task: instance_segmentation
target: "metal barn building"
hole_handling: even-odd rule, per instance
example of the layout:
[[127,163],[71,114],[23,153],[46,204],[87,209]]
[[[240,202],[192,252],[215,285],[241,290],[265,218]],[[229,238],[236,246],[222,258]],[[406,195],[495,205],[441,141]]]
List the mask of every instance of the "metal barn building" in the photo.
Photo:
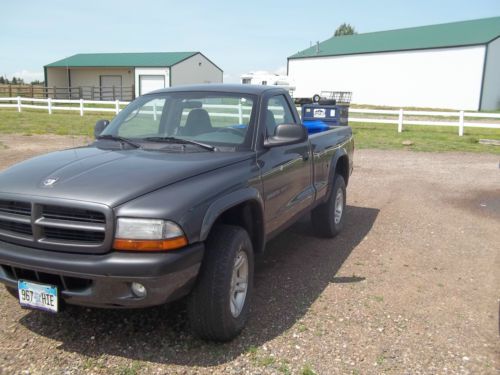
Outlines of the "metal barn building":
[[118,99],[129,100],[151,91],[162,88],[187,84],[210,83],[223,83],[223,71],[200,52],[159,52],[155,53],[111,53],[77,54],[44,66],[46,87],[51,88],[54,97],[62,97],[81,98],[95,100],[111,100]]
[[296,88],[295,97],[311,97],[321,91],[353,91],[353,102],[362,104],[419,107],[446,108],[469,110],[491,110],[500,108],[500,17],[489,18],[419,27],[335,37],[304,50],[288,58],[288,75],[294,81]]

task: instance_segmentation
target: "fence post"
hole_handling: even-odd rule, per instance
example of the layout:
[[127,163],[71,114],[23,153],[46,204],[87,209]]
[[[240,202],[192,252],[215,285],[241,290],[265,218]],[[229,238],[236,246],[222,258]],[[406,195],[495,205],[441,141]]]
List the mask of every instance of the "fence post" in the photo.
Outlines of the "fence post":
[[17,106],[18,112],[21,112],[21,100],[20,96],[17,96]]
[[459,113],[459,136],[463,136],[464,134],[464,112],[462,109]]
[[242,107],[241,100],[238,105],[238,110],[239,120],[239,124],[243,124],[243,122]]
[[400,134],[403,130],[403,120],[404,112],[402,108],[399,110],[398,125],[398,131]]
[[8,85],[9,89],[9,97],[12,97],[12,85],[10,84]]
[[119,100],[116,100],[115,103],[115,110],[116,114],[118,114],[120,110],[119,104]]
[[156,110],[157,110],[156,106],[156,102],[153,102],[153,120],[156,121],[157,119],[157,115]]
[[82,98],[80,98],[80,116],[83,116],[84,112],[84,102]]
[[51,114],[52,114],[52,100],[50,96],[47,100],[48,100],[48,113]]
[[116,100],[116,96],[115,87],[113,84],[112,89],[113,100]]

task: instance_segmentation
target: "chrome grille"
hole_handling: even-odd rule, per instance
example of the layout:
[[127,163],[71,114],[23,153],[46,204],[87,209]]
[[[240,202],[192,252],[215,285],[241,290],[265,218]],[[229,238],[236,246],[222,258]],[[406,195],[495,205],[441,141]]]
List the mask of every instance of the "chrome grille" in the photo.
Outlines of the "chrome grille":
[[111,210],[105,206],[76,202],[74,206],[54,204],[52,200],[33,202],[0,199],[0,239],[11,242],[20,243],[32,242],[29,246],[49,249],[53,250],[80,251],[85,247],[85,252],[103,252],[109,249],[111,239],[106,233],[112,233],[112,227]]

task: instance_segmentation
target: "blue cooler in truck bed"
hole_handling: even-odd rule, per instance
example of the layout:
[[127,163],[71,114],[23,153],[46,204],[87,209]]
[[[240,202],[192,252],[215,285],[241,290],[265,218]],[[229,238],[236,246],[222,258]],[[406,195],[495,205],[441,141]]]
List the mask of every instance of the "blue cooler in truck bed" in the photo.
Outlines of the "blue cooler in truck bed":
[[342,105],[338,104],[332,105],[324,105],[315,103],[313,104],[307,104],[302,106],[302,122],[307,129],[309,134],[312,134],[325,131],[337,126],[348,126],[348,105]]

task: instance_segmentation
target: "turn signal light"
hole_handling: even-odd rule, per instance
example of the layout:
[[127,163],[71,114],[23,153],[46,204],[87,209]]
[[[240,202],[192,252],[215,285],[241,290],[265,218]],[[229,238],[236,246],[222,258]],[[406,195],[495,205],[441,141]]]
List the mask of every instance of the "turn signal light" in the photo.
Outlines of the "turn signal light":
[[172,250],[180,248],[186,246],[188,243],[186,236],[180,236],[178,237],[160,240],[145,240],[123,239],[115,239],[112,247],[116,250],[135,251],[159,251]]

